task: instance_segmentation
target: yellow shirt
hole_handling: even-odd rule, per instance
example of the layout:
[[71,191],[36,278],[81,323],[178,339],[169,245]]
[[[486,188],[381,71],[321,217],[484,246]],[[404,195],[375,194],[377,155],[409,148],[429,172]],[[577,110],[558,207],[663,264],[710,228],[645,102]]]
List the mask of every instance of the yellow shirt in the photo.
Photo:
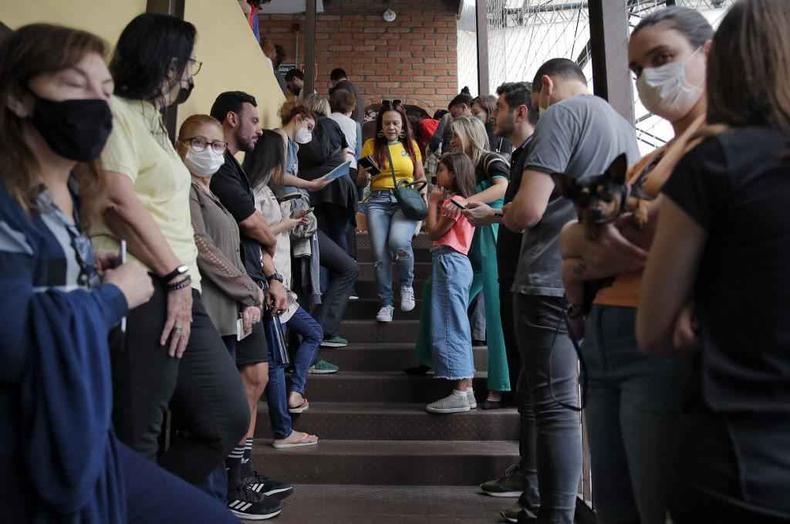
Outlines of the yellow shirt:
[[[113,128],[100,159],[102,169],[128,176],[134,184],[136,195],[157,224],[179,261],[189,267],[193,288],[200,290],[200,275],[197,265],[197,254],[190,214],[190,197],[191,177],[188,170],[171,144],[159,112],[149,102],[113,97],[110,103],[113,115]],[[118,241],[103,222],[98,222],[91,230],[92,243],[97,251],[118,252]]]
[[[414,182],[414,164],[408,152],[402,143],[389,144],[389,147],[395,169],[395,174],[398,181],[404,180],[410,182]],[[389,160],[385,158],[384,165],[380,166],[382,173],[372,178],[370,191],[378,191],[392,189],[394,188],[392,176],[392,171],[389,165]],[[369,139],[364,143],[360,157],[373,156],[375,152],[375,139]],[[415,141],[411,141],[417,162],[422,162],[419,147]]]

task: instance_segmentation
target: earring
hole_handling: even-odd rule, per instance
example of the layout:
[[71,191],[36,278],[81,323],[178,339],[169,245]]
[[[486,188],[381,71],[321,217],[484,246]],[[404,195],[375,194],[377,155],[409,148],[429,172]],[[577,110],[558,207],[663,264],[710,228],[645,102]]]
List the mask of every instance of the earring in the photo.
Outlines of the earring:
[[379,138],[383,138],[385,136],[383,132],[384,131],[378,131],[376,134],[377,137]]
[[405,131],[401,131],[398,136],[399,140],[400,138],[401,140],[406,138],[406,133]]

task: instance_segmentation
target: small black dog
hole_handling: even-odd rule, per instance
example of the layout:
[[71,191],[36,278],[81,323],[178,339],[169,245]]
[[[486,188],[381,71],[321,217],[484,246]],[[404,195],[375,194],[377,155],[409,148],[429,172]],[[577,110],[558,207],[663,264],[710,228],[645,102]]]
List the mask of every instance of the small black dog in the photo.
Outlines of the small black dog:
[[[576,207],[580,223],[584,225],[587,238],[593,240],[599,237],[601,227],[614,221],[626,212],[632,212],[635,223],[641,230],[648,222],[648,200],[639,196],[639,182],[643,177],[638,177],[634,186],[627,184],[628,161],[625,153],[617,157],[603,174],[580,180],[565,176],[559,177],[559,187],[564,197],[570,199]],[[583,304],[573,304],[571,313],[575,316],[583,316],[589,313],[596,294],[599,290],[612,284],[613,278],[584,282]]]

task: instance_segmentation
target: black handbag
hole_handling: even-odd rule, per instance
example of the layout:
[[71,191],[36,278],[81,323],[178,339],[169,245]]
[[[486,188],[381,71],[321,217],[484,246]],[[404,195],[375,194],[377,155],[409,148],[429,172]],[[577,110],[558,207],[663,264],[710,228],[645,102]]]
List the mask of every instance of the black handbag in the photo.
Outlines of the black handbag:
[[394,164],[389,145],[388,143],[386,147],[390,168],[394,186],[393,193],[403,213],[408,219],[419,221],[424,220],[427,216],[429,207],[419,192],[428,184],[424,181],[412,182],[401,181],[399,184],[395,173]]

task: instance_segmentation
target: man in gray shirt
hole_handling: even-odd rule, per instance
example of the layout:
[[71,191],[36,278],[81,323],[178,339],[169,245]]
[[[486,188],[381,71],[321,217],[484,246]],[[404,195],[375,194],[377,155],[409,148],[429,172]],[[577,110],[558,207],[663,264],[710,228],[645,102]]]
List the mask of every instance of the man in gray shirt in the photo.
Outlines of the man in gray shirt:
[[540,66],[533,83],[533,100],[541,112],[530,153],[526,161],[521,186],[513,202],[505,207],[503,223],[511,230],[525,232],[514,285],[516,328],[519,347],[529,348],[523,366],[534,406],[538,427],[538,480],[541,499],[539,522],[573,523],[576,494],[582,466],[581,432],[578,416],[570,407],[578,406],[577,359],[565,325],[564,316],[567,305],[562,282],[559,237],[562,226],[577,217],[573,204],[561,196],[555,182],[557,175],[581,178],[602,174],[617,156],[625,152],[630,163],[636,162],[639,156],[633,127],[600,98],[589,95],[585,76],[576,63],[566,59],[553,59]]

